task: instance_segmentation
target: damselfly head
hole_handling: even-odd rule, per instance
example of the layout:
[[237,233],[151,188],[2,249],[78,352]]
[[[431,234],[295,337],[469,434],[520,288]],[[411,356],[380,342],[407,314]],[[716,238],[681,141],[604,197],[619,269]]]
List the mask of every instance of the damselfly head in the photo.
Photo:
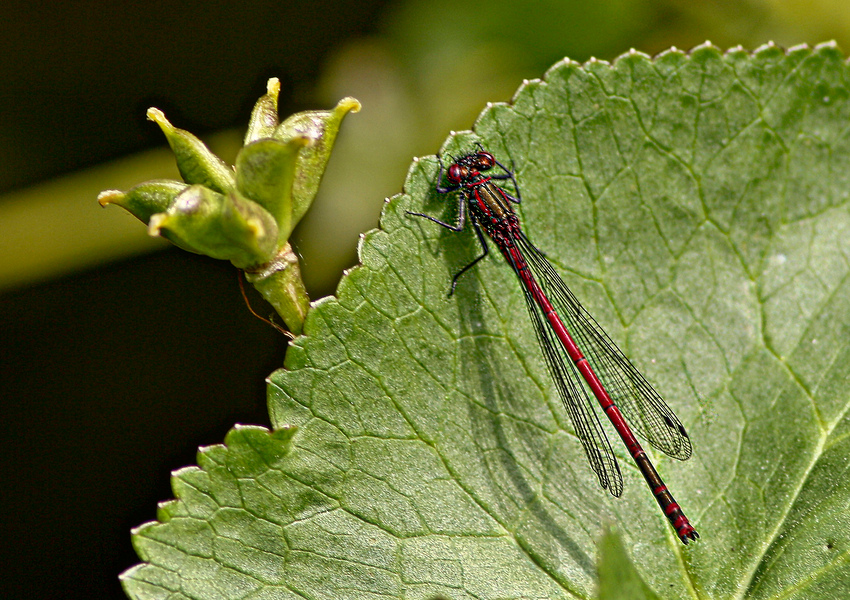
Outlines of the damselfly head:
[[455,158],[453,163],[449,168],[447,172],[447,177],[452,184],[459,184],[477,176],[480,171],[486,171],[492,168],[496,163],[494,156],[490,153],[482,149],[481,151],[468,154],[459,158]]
[[470,175],[470,170],[466,165],[461,162],[454,162],[449,168],[447,174],[449,181],[453,184],[458,184],[467,179]]

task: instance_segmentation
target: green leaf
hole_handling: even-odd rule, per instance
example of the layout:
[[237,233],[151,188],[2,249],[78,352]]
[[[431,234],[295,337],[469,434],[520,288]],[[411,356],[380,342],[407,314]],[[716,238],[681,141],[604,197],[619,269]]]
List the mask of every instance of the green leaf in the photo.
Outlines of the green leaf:
[[686,55],[674,50],[652,59],[633,51],[612,64],[559,62],[539,81],[526,82],[509,105],[489,105],[471,132],[452,137],[445,152],[468,152],[477,140],[515,170],[522,192],[521,219],[529,236],[547,255],[575,293],[684,420],[693,441],[695,455],[685,463],[654,456],[660,472],[702,537],[686,548],[677,540],[633,464],[616,442],[626,490],[617,500],[598,487],[547,373],[515,277],[495,253],[462,278],[454,298],[445,297],[453,274],[481,252],[473,233],[455,234],[404,212],[413,210],[452,220],[457,200],[435,193],[436,159],[415,161],[402,195],[387,203],[379,230],[367,233],[360,246],[361,265],[343,279],[336,298],[317,303],[268,388],[272,423],[284,433],[228,436],[227,447],[202,453],[199,469],[181,470],[174,478],[176,500],[164,506],[159,523],[144,525],[133,537],[144,563],[124,574],[124,585],[132,598],[590,598],[597,588],[596,545],[606,523],[616,523],[634,567],[620,567],[632,583],[639,578],[660,598],[845,598],[850,596],[850,391],[850,72],[835,45],[788,50],[767,46],[752,54],[703,46]]
[[619,535],[615,530],[607,530],[600,540],[599,545],[598,574],[599,580],[598,600],[658,600],[658,596],[649,589],[643,581],[631,561]]

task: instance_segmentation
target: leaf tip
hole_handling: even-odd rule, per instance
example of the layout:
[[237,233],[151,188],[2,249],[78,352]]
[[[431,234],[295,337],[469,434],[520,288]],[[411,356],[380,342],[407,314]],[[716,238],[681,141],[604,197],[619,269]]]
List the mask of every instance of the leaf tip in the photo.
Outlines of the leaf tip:
[[789,47],[786,52],[790,55],[802,52],[805,53],[811,52],[811,48],[807,43],[802,43]]
[[692,56],[698,54],[705,52],[719,53],[720,49],[716,46],[709,40],[706,41],[692,48],[689,54]]

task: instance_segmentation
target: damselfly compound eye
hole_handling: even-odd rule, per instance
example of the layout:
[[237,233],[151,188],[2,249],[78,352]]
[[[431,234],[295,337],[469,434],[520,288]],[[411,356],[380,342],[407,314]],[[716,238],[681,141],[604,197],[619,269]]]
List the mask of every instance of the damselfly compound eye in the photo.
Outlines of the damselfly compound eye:
[[475,165],[478,169],[483,171],[492,168],[495,164],[495,159],[491,153],[487,152],[480,152],[475,155],[476,159],[475,161]]
[[467,166],[456,163],[452,164],[448,170],[447,176],[450,182],[457,184],[461,182],[469,176],[469,170]]

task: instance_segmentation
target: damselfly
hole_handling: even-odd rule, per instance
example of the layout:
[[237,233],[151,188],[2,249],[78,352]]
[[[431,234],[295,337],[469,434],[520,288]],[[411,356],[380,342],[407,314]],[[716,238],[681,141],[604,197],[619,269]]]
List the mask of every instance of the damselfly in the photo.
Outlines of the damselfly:
[[[661,508],[683,543],[699,536],[663,482],[626,421],[655,448],[676,459],[687,460],[693,449],[683,424],[653,388],[578,301],[546,258],[525,236],[511,204],[520,204],[521,197],[514,173],[479,146],[479,150],[455,159],[446,172],[449,185],[443,186],[443,164],[441,159],[436,191],[443,194],[459,192],[456,223],[451,224],[422,213],[407,213],[428,219],[455,232],[462,232],[468,214],[484,252],[457,273],[452,280],[449,296],[453,295],[459,278],[488,254],[484,231],[497,246],[522,283],[526,302],[545,361],[577,435],[601,486],[617,498],[622,494],[623,483],[617,460],[587,392],[588,387],[625,444]],[[513,195],[497,184],[499,180],[513,183]],[[495,166],[501,168],[501,173],[490,172]]]

